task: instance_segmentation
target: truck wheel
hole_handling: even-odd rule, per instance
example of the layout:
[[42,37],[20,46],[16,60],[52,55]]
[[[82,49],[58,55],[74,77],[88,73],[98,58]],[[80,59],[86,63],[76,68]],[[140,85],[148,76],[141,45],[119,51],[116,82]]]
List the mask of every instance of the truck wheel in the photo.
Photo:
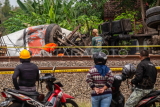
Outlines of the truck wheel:
[[62,31],[59,25],[55,24],[51,24],[47,27],[45,35],[45,44],[52,43],[57,43],[58,42],[57,37],[61,38],[62,40],[62,36],[61,35],[57,35],[56,32],[57,30],[61,32],[62,34]]
[[149,17],[160,14],[160,6],[156,6],[156,7],[151,8],[146,11],[146,17]]
[[148,27],[152,28],[157,29],[158,25],[160,25],[160,15],[156,15],[152,16],[146,19],[148,20],[146,22]]

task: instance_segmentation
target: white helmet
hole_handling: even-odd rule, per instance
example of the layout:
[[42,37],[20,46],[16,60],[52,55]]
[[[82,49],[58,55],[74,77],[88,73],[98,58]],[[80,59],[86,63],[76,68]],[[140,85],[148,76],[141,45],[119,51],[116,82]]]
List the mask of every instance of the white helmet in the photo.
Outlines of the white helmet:
[[134,65],[129,63],[130,64],[126,64],[123,68],[122,73],[123,74],[127,77],[125,78],[131,78],[129,79],[133,78],[134,74],[135,76],[136,70],[136,69]]

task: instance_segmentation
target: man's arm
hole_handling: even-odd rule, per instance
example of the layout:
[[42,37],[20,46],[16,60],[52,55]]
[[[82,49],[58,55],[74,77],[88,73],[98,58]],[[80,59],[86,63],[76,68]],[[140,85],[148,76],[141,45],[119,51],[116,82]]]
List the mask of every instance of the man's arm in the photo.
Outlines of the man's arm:
[[142,65],[140,63],[137,67],[136,74],[135,78],[130,82],[133,84],[138,84],[141,80],[142,82],[143,76],[143,70],[144,70]]
[[108,75],[107,82],[106,80],[106,85],[109,89],[110,86],[111,88],[114,81],[114,78],[111,70],[110,70],[107,75]]
[[14,71],[14,73],[12,77],[14,86],[16,90],[19,90],[19,86],[17,81],[17,77],[18,77],[20,72],[17,66]]
[[93,82],[93,78],[90,71],[89,71],[86,78],[86,81],[92,89],[95,88],[95,84]]

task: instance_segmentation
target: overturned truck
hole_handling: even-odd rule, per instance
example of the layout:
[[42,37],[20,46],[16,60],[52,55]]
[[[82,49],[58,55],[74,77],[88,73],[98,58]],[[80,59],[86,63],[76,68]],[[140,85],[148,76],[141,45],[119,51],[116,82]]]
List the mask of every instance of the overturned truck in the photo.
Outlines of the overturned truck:
[[[0,44],[7,46],[7,51],[6,55],[9,56],[19,56],[20,51],[24,49],[25,48],[32,51],[32,55],[35,56],[39,56],[40,54],[41,48],[39,47],[43,47],[46,44],[51,43],[55,43],[59,45],[57,46],[87,46],[89,45],[89,41],[91,41],[91,36],[83,35],[79,34],[81,33],[76,32],[79,28],[82,25],[77,26],[72,32],[66,29],[60,27],[59,25],[55,24],[51,24],[49,25],[43,25],[30,27],[16,32],[2,37],[0,38],[3,43],[1,42]],[[75,55],[83,55],[83,54],[85,51],[85,49],[79,48],[64,48],[65,54],[70,55],[70,54]]]

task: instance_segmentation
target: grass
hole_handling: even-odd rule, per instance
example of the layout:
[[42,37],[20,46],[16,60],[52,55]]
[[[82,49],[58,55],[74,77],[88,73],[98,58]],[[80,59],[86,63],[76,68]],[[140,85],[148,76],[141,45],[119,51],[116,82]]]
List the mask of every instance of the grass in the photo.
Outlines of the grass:
[[80,102],[82,103],[77,103],[79,107],[91,107],[91,102],[86,103],[88,102]]
[[76,100],[76,104],[77,103],[79,107],[91,107],[91,101],[90,100],[86,101],[83,100],[79,101],[81,100]]
[[[93,107],[91,105],[91,101],[76,101],[76,103],[77,103],[79,107]],[[156,107],[160,107],[160,103],[156,102]]]

